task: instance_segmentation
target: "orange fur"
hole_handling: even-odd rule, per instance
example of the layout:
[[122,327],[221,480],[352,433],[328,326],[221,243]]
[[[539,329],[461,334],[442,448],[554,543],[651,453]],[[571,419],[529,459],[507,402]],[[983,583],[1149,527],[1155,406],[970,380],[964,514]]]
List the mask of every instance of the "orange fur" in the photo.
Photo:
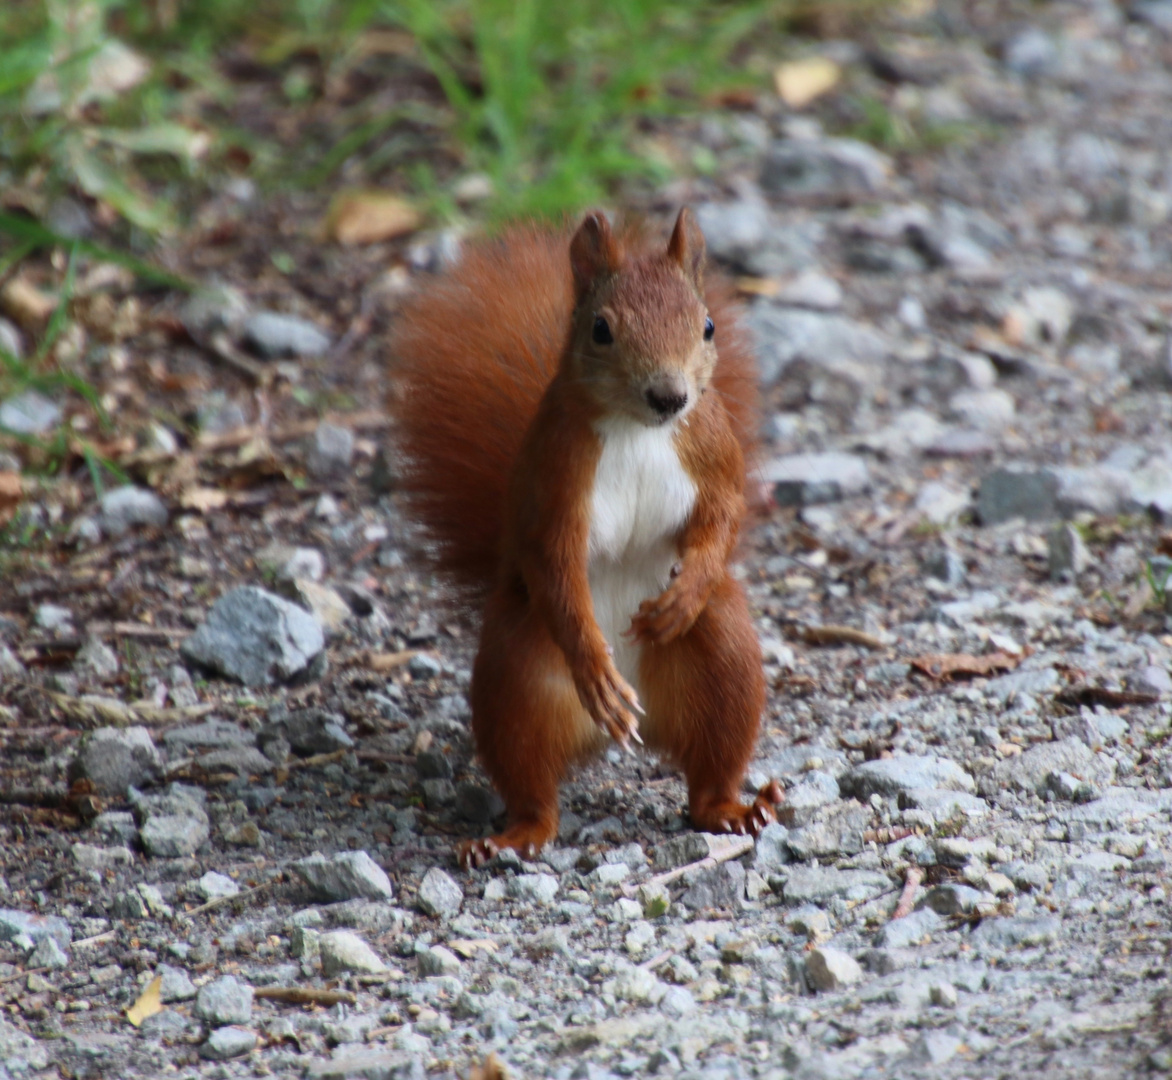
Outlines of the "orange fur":
[[[438,566],[465,596],[485,604],[479,654],[472,675],[473,732],[482,763],[500,791],[509,813],[509,828],[495,837],[463,845],[462,860],[477,865],[503,845],[533,853],[557,833],[557,786],[571,763],[600,748],[607,735],[625,745],[639,734],[684,770],[693,822],[704,829],[757,832],[781,797],[776,784],[745,807],[736,794],[755,741],[764,693],[759,646],[741,587],[729,576],[728,564],[745,516],[745,464],[756,452],[759,416],[753,356],[727,285],[705,280],[703,238],[685,211],[666,246],[636,228],[615,235],[604,218],[591,214],[575,233],[516,227],[497,240],[470,246],[458,267],[405,308],[392,346],[398,389],[393,404],[404,465],[403,492],[433,543]],[[640,520],[658,528],[658,519],[645,517],[641,501],[631,511],[626,491],[595,492],[608,422],[647,437],[652,457],[668,452],[665,494],[645,514],[672,513],[670,498],[687,499],[679,533],[666,533],[652,548],[599,554],[599,543],[619,543],[596,533],[595,513],[632,513],[637,535]],[[593,575],[602,559],[622,575],[669,543],[677,561],[632,614],[624,640],[637,650],[642,707],[596,619]],[[709,314],[717,327],[714,343],[702,335]],[[614,497],[617,509],[591,500]]]

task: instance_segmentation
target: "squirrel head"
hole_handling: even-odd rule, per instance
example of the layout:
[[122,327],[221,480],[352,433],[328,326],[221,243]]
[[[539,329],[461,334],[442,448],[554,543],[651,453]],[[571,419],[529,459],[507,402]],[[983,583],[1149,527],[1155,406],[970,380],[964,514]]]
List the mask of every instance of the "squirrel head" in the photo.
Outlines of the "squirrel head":
[[608,414],[624,415],[651,427],[683,419],[708,387],[716,364],[715,328],[704,300],[703,281],[706,244],[691,212],[682,208],[666,247],[632,249],[613,233],[607,218],[601,212],[590,212],[574,234],[569,248],[576,303],[568,361],[573,376],[585,385]]

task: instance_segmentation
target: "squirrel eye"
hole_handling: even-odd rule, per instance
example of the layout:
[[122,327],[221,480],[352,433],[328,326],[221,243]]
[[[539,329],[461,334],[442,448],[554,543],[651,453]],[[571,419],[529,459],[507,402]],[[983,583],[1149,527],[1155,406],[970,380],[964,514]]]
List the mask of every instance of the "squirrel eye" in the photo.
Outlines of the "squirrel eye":
[[606,319],[600,316],[596,316],[593,325],[592,338],[595,343],[602,345],[608,345],[613,343],[613,337],[608,323]]
[[707,317],[705,321],[703,336],[705,341],[710,341],[713,339],[715,331],[715,326],[711,317]]

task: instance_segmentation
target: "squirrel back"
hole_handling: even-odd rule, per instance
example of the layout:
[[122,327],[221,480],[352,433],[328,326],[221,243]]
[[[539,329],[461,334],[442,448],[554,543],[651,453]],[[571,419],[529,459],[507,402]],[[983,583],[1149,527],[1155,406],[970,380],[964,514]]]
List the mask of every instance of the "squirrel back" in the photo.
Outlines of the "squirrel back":
[[[457,266],[411,299],[402,311],[390,346],[395,390],[390,399],[401,460],[401,486],[410,512],[421,522],[433,547],[437,567],[466,599],[480,598],[497,574],[509,483],[527,430],[569,344],[575,299],[569,249],[572,231],[521,224],[495,238],[467,245]],[[728,283],[708,273],[704,298],[721,334],[712,386],[722,401],[748,463],[754,462],[759,430],[759,404],[755,366],[750,341]],[[624,263],[618,272],[637,272],[638,259],[657,241],[635,225],[619,234]]]

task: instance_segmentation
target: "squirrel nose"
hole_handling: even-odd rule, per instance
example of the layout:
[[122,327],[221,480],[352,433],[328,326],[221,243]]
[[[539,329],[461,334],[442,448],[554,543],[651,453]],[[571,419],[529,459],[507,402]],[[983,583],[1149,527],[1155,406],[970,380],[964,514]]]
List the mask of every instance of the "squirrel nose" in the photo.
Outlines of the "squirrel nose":
[[687,405],[688,397],[686,382],[681,378],[671,378],[656,382],[645,390],[644,397],[651,408],[664,419],[679,413]]

